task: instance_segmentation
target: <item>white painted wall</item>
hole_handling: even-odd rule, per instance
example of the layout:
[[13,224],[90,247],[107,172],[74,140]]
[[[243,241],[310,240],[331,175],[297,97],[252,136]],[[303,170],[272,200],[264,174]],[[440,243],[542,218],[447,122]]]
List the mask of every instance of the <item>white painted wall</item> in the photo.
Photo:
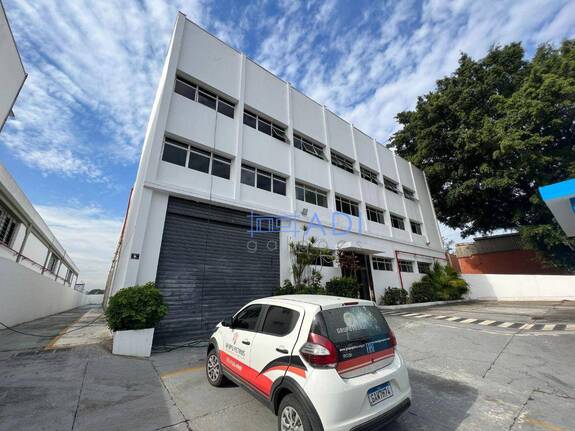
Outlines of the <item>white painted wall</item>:
[[518,275],[496,274],[462,274],[462,277],[470,284],[470,298],[484,300],[535,300],[544,301],[575,300],[575,276],[553,275]]
[[13,37],[9,25],[5,12],[0,2],[0,56],[1,60],[0,63],[0,130],[1,130],[10,112],[22,85],[27,77],[22,63]]
[[0,257],[0,321],[8,325],[14,325],[68,310],[88,303],[88,295],[75,291],[72,287],[55,282],[53,279],[46,277],[12,261]]

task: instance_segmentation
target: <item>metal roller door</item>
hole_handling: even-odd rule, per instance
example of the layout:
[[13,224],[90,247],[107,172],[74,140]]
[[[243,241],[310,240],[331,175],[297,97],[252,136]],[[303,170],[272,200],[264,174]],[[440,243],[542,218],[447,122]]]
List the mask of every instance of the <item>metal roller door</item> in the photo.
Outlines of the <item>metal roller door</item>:
[[168,314],[155,329],[154,344],[162,344],[204,337],[210,333],[219,321],[234,314],[244,304],[254,299],[271,295],[273,291],[279,284],[279,232],[257,232],[250,236],[251,219],[249,213],[183,199],[170,197],[168,206],[157,273],[156,283],[162,293],[169,308]]

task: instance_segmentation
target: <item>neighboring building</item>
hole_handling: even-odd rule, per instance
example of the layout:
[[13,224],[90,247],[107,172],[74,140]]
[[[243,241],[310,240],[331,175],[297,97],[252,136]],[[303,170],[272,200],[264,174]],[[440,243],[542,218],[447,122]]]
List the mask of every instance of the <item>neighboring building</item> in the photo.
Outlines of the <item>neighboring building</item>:
[[[362,297],[379,299],[388,286],[408,288],[435,261],[445,261],[439,230],[424,173],[350,124],[179,14],[149,122],[138,172],[117,252],[108,281],[107,296],[125,287],[155,280],[169,305],[169,313],[156,330],[156,342],[205,335],[215,324],[254,298],[270,295],[291,273],[290,243],[311,236],[328,249],[356,256],[360,267],[354,274],[363,285]],[[324,281],[342,273],[338,265],[327,264],[320,268]]]
[[575,178],[538,188],[544,201],[551,211],[557,221],[568,237],[575,237]]
[[547,266],[537,258],[535,251],[526,249],[521,245],[519,234],[513,233],[475,238],[473,243],[456,244],[456,254],[461,274],[564,274],[564,272],[552,267]]
[[3,7],[0,1],[0,84],[0,130],[1,132],[7,118],[12,113],[12,108],[27,76],[22,62]]
[[0,258],[11,260],[56,282],[73,287],[77,279],[79,270],[41,217],[5,168],[0,163]]

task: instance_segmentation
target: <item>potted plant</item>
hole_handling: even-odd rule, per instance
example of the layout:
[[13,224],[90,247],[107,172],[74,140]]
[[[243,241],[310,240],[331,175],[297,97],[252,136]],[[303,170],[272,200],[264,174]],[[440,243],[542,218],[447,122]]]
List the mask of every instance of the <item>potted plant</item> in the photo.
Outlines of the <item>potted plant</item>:
[[106,317],[108,325],[113,332],[113,354],[130,356],[149,357],[151,352],[154,328],[161,319],[166,315],[168,308],[164,303],[162,295],[153,282],[149,282],[143,285],[132,286],[121,290],[111,297],[106,312]]

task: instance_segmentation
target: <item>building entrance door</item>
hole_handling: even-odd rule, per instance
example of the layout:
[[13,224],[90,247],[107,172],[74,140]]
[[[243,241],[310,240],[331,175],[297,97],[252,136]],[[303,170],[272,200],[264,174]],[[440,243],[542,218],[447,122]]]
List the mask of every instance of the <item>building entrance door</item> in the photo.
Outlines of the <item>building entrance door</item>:
[[342,275],[355,278],[360,286],[360,299],[375,300],[372,275],[371,270],[370,260],[368,255],[351,251],[353,252],[343,252],[343,259],[340,259],[340,264],[343,264],[341,269],[342,271]]

